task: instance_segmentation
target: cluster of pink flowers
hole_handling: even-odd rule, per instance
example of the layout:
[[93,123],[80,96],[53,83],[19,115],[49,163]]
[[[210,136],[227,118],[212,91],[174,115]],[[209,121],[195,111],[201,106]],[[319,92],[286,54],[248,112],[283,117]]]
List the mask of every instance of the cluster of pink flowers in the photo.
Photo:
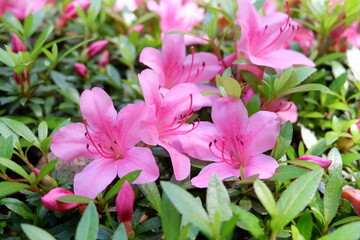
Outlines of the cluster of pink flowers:
[[[261,111],[249,116],[242,99],[227,95],[202,96],[201,91],[218,91],[208,84],[215,76],[223,71],[223,65],[214,54],[203,52],[195,53],[194,47],[191,54],[186,56],[186,39],[181,34],[164,34],[172,30],[189,31],[203,19],[203,9],[197,7],[195,3],[188,1],[173,0],[169,1],[161,0],[159,4],[154,1],[147,1],[147,7],[160,15],[160,25],[164,35],[161,51],[150,47],[143,49],[139,61],[149,67],[138,75],[139,81],[144,97],[144,101],[128,105],[117,112],[109,95],[99,87],[84,91],[80,98],[80,109],[84,123],[72,123],[62,128],[55,133],[52,139],[51,151],[58,157],[66,161],[71,161],[79,157],[95,159],[74,177],[74,194],[95,198],[101,192],[117,177],[122,177],[128,173],[137,170],[143,170],[134,183],[141,184],[155,181],[159,176],[159,169],[149,146],[161,146],[169,153],[173,168],[175,179],[182,180],[190,176],[190,157],[209,162],[190,182],[197,187],[207,187],[211,174],[215,171],[221,179],[236,177],[247,178],[257,174],[260,179],[271,178],[279,165],[277,160],[263,153],[273,149],[279,136],[281,124],[288,120],[297,122],[297,110],[294,104],[283,99],[279,99],[269,106],[268,111]],[[289,49],[288,45],[300,31],[300,25],[291,19],[288,14],[274,12],[264,17],[260,17],[250,0],[238,0],[239,8],[236,19],[241,28],[241,38],[237,44],[237,52],[232,56],[233,60],[243,58],[250,62],[249,69],[255,68],[261,78],[265,66],[280,70],[296,65],[314,66],[313,62],[303,54]],[[212,122],[194,120],[195,112],[206,106],[211,108]],[[331,161],[307,156],[301,159],[316,162],[326,169]],[[90,57],[99,52],[94,46],[93,52],[90,48],[88,53]],[[77,74],[85,76],[84,70],[78,65]]]

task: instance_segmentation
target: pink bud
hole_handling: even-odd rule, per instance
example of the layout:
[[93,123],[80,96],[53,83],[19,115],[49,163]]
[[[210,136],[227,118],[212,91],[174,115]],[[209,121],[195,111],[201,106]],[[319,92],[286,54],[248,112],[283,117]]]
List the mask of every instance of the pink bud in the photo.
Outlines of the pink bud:
[[12,46],[12,51],[15,53],[21,52],[25,52],[26,50],[26,49],[24,45],[20,39],[16,34],[12,34],[11,44]]
[[41,198],[42,203],[44,207],[51,210],[58,211],[66,211],[75,208],[79,206],[79,204],[69,203],[62,202],[57,200],[57,199],[61,197],[71,195],[75,195],[72,192],[62,188],[54,188]]
[[100,61],[98,61],[98,65],[101,67],[105,67],[109,62],[109,60],[110,52],[107,50],[103,51],[103,52],[100,58]]
[[349,201],[353,204],[354,209],[357,215],[360,216],[360,190],[356,189],[348,188],[342,190],[342,198],[343,198]]
[[137,25],[136,25],[132,27],[128,30],[128,36],[131,32],[135,31],[139,33],[143,30],[144,26],[144,25],[139,24]]
[[99,40],[101,41],[97,41],[91,44],[88,49],[88,56],[91,58],[95,56],[101,52],[107,45],[110,42],[106,40]]
[[63,13],[57,23],[56,26],[59,28],[63,27],[68,20],[73,19],[77,17],[77,12],[75,6],[76,5],[77,5],[83,9],[84,11],[88,9],[88,8],[91,4],[91,1],[87,0],[74,0],[68,4],[65,8]]
[[126,180],[123,184],[121,189],[116,198],[116,208],[119,220],[123,223],[132,221],[133,211],[133,204],[134,206],[135,198],[134,193],[130,185]]
[[309,155],[305,155],[300,157],[296,159],[299,160],[303,160],[315,163],[317,164],[325,170],[331,165],[332,161],[333,160],[325,159],[320,157]]
[[84,64],[80,63],[75,63],[74,65],[76,73],[77,73],[77,75],[83,78],[85,78],[87,75],[87,68]]

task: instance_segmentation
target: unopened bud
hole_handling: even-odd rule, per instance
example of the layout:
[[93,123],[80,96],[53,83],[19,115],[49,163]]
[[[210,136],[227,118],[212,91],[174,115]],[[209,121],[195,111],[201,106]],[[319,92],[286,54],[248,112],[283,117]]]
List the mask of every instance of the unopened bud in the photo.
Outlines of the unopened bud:
[[79,76],[83,78],[87,77],[87,68],[84,64],[80,63],[75,63],[74,65],[75,71],[77,74]]
[[101,41],[97,41],[91,44],[88,49],[88,56],[91,58],[95,56],[101,52],[107,45],[110,42],[106,40],[99,40]]
[[26,50],[26,49],[23,43],[19,37],[16,34],[12,34],[11,43],[12,51],[15,53],[21,52],[25,52]]
[[71,195],[75,195],[72,192],[62,188],[54,188],[41,198],[42,203],[45,208],[56,211],[66,211],[75,208],[79,206],[79,204],[69,203],[62,202],[57,200],[57,199],[61,197]]

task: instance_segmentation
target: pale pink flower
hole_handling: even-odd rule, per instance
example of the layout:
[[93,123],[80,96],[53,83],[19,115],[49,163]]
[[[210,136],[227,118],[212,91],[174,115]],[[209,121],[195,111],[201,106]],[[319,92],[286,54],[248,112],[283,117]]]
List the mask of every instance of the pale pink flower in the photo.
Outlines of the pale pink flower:
[[273,102],[270,105],[267,109],[269,111],[274,112],[277,114],[281,124],[283,124],[287,121],[289,121],[292,123],[296,123],[298,119],[298,114],[296,105],[293,102],[282,99],[278,99]]
[[[157,13],[160,17],[160,27],[164,37],[167,32],[174,31],[180,31],[189,32],[194,29],[195,25],[199,24],[203,21],[204,17],[204,9],[199,7],[195,2],[185,0],[160,0],[159,4],[155,0],[151,0],[147,2],[147,6],[149,10]],[[193,41],[194,36],[186,36],[185,40]]]
[[74,177],[74,188],[75,194],[84,196],[94,198],[110,184],[114,180],[116,176],[122,177],[128,173],[137,170],[142,170],[141,175],[133,182],[139,184],[151,182],[157,179],[159,175],[159,171],[154,158],[149,148],[134,146],[143,138],[148,137],[148,125],[151,125],[154,118],[153,111],[142,102],[135,104],[130,104],[123,108],[118,114],[114,107],[111,99],[106,92],[99,88],[94,88],[91,90],[85,90],[80,97],[80,109],[85,123],[72,123],[60,129],[53,135],[52,140],[51,151],[58,157],[66,161],[71,161],[79,157],[95,159]]
[[84,64],[80,63],[76,63],[74,64],[75,72],[78,73],[76,74],[82,78],[85,78],[87,75],[87,68]]
[[294,38],[293,41],[297,42],[305,54],[309,54],[311,49],[314,44],[314,39],[315,37],[313,31],[304,28],[300,28],[296,33]]
[[294,21],[286,14],[278,12],[261,18],[252,4],[250,0],[238,0],[239,9],[237,13],[237,20],[241,28],[241,38],[238,44],[238,50],[246,55],[253,64],[261,66],[267,66],[278,70],[282,70],[292,66],[293,65],[302,65],[315,66],[314,62],[309,59],[304,55],[293,50],[283,49],[284,45],[292,40],[296,33],[298,27]]
[[57,200],[58,198],[70,195],[74,195],[74,193],[68,190],[61,188],[54,188],[46,194],[41,198],[42,203],[45,208],[56,211],[67,211],[71,209],[75,208],[79,206],[79,204],[62,202]]
[[103,51],[106,46],[110,42],[106,40],[100,40],[92,43],[88,48],[88,56],[91,58],[97,55],[102,51]]
[[188,124],[185,122],[193,116],[193,112],[200,109],[203,97],[199,91],[196,85],[189,83],[178,84],[169,90],[166,94],[162,95],[159,89],[159,76],[155,71],[148,69],[142,72],[138,76],[146,104],[154,107],[156,120],[155,127],[152,132],[150,141],[142,140],[146,143],[152,145],[159,145],[166,149],[170,156],[174,171],[175,178],[178,180],[182,180],[188,176],[190,172],[190,159],[175,147],[173,142],[190,132],[197,127],[198,123]]
[[143,0],[116,0],[114,7],[114,11],[120,11],[124,8],[126,7],[129,10],[133,12],[143,3]]
[[334,30],[331,34],[331,35],[335,40],[335,44],[339,45],[340,50],[342,51],[346,51],[348,44],[350,44],[358,48],[360,48],[360,39],[359,26],[359,22],[356,22],[344,30],[345,27],[346,26],[342,25]]
[[201,122],[197,128],[186,136],[189,139],[180,139],[183,150],[191,156],[201,160],[215,161],[202,169],[199,174],[191,180],[192,184],[197,187],[206,187],[210,178],[212,173],[216,172],[221,179],[240,176],[242,170],[245,178],[258,174],[260,179],[266,179],[271,177],[275,172],[278,166],[277,161],[271,157],[263,154],[263,152],[270,150],[276,145],[276,138],[280,132],[280,124],[275,113],[264,111],[258,112],[249,117],[246,109],[243,103],[240,99],[230,96],[225,96],[215,102],[212,109],[212,115],[213,124],[208,122]]
[[40,10],[47,4],[49,3],[53,4],[55,2],[52,0],[0,0],[0,16],[2,16],[5,12],[9,12],[15,15],[18,19],[22,20],[26,18],[29,14],[38,12]]
[[298,158],[296,159],[299,160],[303,160],[315,163],[317,164],[325,170],[327,170],[332,163],[332,160],[319,157],[311,155],[305,155]]
[[66,24],[69,20],[77,18],[77,12],[75,7],[76,5],[83,9],[84,11],[88,9],[91,4],[91,1],[89,0],[74,0],[68,4],[65,8],[63,13],[60,17],[60,18],[56,24],[56,27],[61,28]]
[[355,212],[359,217],[360,215],[360,190],[358,189],[347,188],[342,190],[342,198],[343,198],[351,202],[354,208]]
[[147,47],[143,49],[140,55],[139,61],[152,69],[160,75],[160,86],[163,88],[170,89],[180,83],[192,83],[197,84],[201,91],[206,90],[206,86],[199,84],[202,83],[207,82],[214,78],[221,69],[217,57],[213,54],[204,52],[196,53],[186,56],[186,47],[184,41],[184,36],[179,34],[171,34],[164,37],[161,51],[151,47]]

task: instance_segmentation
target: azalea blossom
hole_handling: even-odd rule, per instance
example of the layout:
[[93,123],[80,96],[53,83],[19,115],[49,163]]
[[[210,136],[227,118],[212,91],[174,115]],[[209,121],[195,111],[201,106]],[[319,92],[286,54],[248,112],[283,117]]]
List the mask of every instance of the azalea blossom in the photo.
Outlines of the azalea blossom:
[[[155,0],[151,0],[147,2],[147,6],[149,10],[155,12],[159,15],[160,19],[160,27],[164,37],[167,32],[174,31],[178,31],[189,32],[194,29],[195,25],[199,24],[203,21],[204,17],[204,9],[198,7],[197,3],[187,0],[160,0],[158,4]],[[193,42],[195,37],[187,35],[185,38],[186,42]]]
[[56,24],[56,27],[61,28],[65,25],[68,21],[77,17],[77,12],[75,7],[76,5],[83,9],[84,11],[88,9],[91,4],[91,1],[89,0],[73,0],[66,6],[63,13],[60,17],[60,18]]
[[201,160],[214,161],[202,169],[199,174],[191,180],[192,184],[197,187],[206,187],[213,171],[222,179],[241,176],[245,178],[258,174],[260,179],[266,179],[271,177],[275,172],[278,166],[277,161],[271,157],[262,153],[275,147],[276,139],[280,132],[280,123],[276,114],[268,111],[261,111],[256,113],[249,117],[246,109],[243,103],[240,99],[230,96],[225,96],[216,101],[213,106],[211,115],[214,124],[207,122],[201,122],[199,126],[192,132],[187,135],[187,140],[181,138],[181,145],[184,151],[191,156]]
[[30,13],[35,13],[42,9],[45,5],[49,3],[53,4],[55,2],[52,0],[0,0],[0,16],[4,16],[5,12],[9,12],[16,16],[17,19],[24,20]]
[[61,188],[54,188],[41,198],[42,203],[45,208],[56,211],[67,211],[71,209],[75,208],[79,206],[79,204],[71,203],[67,203],[59,201],[58,198],[70,195],[74,195],[74,193],[68,190]]
[[298,119],[298,114],[296,105],[293,102],[285,100],[286,99],[278,99],[273,102],[270,105],[266,110],[268,111],[275,112],[278,116],[281,124],[283,124],[288,121],[290,121],[292,123],[296,123]]
[[189,83],[184,83],[176,85],[163,95],[160,93],[159,84],[159,75],[153,70],[148,69],[141,72],[138,77],[144,96],[145,101],[148,106],[153,106],[155,113],[155,128],[151,135],[151,139],[142,141],[151,145],[159,145],[166,149],[170,156],[174,171],[175,178],[178,180],[182,180],[188,176],[190,172],[190,161],[188,157],[180,151],[177,148],[174,144],[175,140],[182,137],[196,128],[199,122],[188,124],[185,122],[193,116],[193,112],[200,109],[203,96],[200,94],[196,85]]
[[332,164],[332,160],[319,157],[311,155],[305,155],[298,158],[296,159],[298,160],[302,160],[312,162],[317,164],[325,170],[327,170],[330,166]]
[[111,99],[106,92],[99,88],[94,88],[91,90],[85,90],[80,97],[80,109],[85,123],[72,123],[60,129],[53,135],[52,140],[51,151],[58,157],[66,161],[71,161],[79,157],[95,159],[74,177],[74,188],[75,194],[84,196],[94,198],[110,184],[114,180],[116,176],[122,177],[128,173],[137,170],[142,170],[141,175],[133,182],[139,184],[151,182],[157,179],[159,175],[159,171],[154,158],[149,148],[134,146],[142,139],[149,135],[147,131],[152,129],[146,126],[151,124],[154,118],[152,110],[142,102],[135,104],[130,104],[123,108],[118,114],[114,107]]
[[216,74],[222,69],[219,65],[217,57],[213,54],[204,52],[196,53],[186,56],[186,48],[183,35],[177,34],[171,34],[164,37],[161,51],[151,47],[144,48],[140,54],[139,61],[151,68],[160,75],[160,86],[163,88],[170,89],[178,84],[185,83],[195,83],[199,87],[201,91],[208,90],[210,86],[201,85],[199,84],[209,81],[216,76]]
[[116,208],[118,216],[120,222],[124,224],[127,233],[129,236],[132,232],[132,229],[131,222],[133,215],[133,208],[135,201],[135,196],[130,184],[126,181],[125,181],[122,186],[116,198]]
[[358,189],[348,188],[346,188],[342,190],[342,198],[343,198],[351,202],[355,211],[355,212],[359,217],[360,215],[360,190]]
[[250,0],[238,0],[239,9],[237,13],[237,19],[238,23],[241,27],[241,38],[238,44],[238,50],[242,53],[244,53],[251,63],[261,66],[267,66],[278,70],[282,70],[292,66],[293,65],[300,65],[315,66],[314,62],[309,59],[304,55],[298,52],[292,50],[284,49],[284,45],[292,40],[296,33],[299,27],[289,16],[283,13],[277,12],[265,17],[260,17]]

